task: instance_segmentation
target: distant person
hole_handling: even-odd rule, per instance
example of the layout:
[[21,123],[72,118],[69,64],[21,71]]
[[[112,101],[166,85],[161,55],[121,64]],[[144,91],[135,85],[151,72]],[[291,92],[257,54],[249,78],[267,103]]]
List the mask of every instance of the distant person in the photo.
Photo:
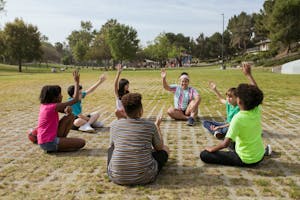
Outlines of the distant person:
[[122,101],[127,117],[112,122],[110,132],[110,147],[108,151],[108,175],[110,180],[117,184],[124,185],[135,185],[146,184],[154,181],[162,168],[168,160],[169,151],[168,147],[164,145],[163,138],[160,130],[161,116],[158,116],[156,122],[154,123],[141,118],[143,114],[142,97],[139,93],[128,93],[122,97]]
[[[86,91],[82,91],[82,87],[80,84],[79,89],[79,100],[76,104],[72,105],[72,111],[75,116],[75,118],[72,129],[75,130],[79,130],[85,132],[95,132],[95,128],[100,128],[104,125],[101,121],[97,121],[99,117],[100,116],[98,112],[93,112],[85,116],[82,112],[82,99],[83,99],[88,95],[95,91],[96,88],[102,83],[106,80],[106,76],[103,73],[99,78],[97,82],[88,89]],[[74,97],[74,85],[73,85],[68,88],[69,100],[70,102]]]
[[[47,85],[42,88],[40,95],[40,102],[41,102],[39,115],[38,122],[37,135],[37,139],[38,143],[42,149],[48,153],[50,152],[65,151],[72,151],[77,150],[85,146],[85,140],[77,138],[67,138],[68,133],[72,126],[74,118],[72,111],[71,105],[75,104],[79,99],[79,75],[77,71],[73,72],[75,84],[74,94],[74,98],[70,101],[62,103],[61,87],[57,85]],[[59,116],[58,112],[66,114],[59,120]]]
[[233,87],[228,89],[226,93],[226,99],[223,98],[223,97],[217,89],[217,87],[215,83],[210,81],[209,85],[220,101],[222,103],[226,105],[226,113],[227,119],[226,117],[226,122],[220,122],[204,120],[203,122],[203,126],[212,134],[219,139],[223,139],[225,136],[228,130],[228,128],[232,119],[234,115],[238,113],[240,110],[239,106],[237,104],[236,92],[236,88]]
[[187,125],[192,126],[194,125],[195,121],[195,117],[197,117],[198,111],[198,107],[200,103],[201,99],[196,89],[189,87],[189,83],[190,79],[188,73],[184,72],[179,76],[180,85],[172,84],[174,85],[168,85],[167,81],[166,80],[166,76],[167,74],[165,69],[162,69],[161,74],[164,89],[173,93],[174,93],[174,108],[170,107],[167,112],[170,117],[176,120],[187,120]]
[[[203,162],[216,164],[247,167],[248,166],[254,166],[261,162],[265,155],[271,155],[271,147],[269,144],[265,149],[263,143],[262,136],[261,113],[261,109],[260,105],[263,100],[263,92],[258,87],[251,73],[251,69],[249,63],[243,63],[242,69],[244,74],[250,80],[250,84],[243,83],[238,86],[236,91],[237,97],[237,103],[240,108],[240,112],[235,115],[232,120],[224,140],[218,145],[211,147],[206,147],[206,149],[200,153],[200,157]],[[219,151],[227,147],[228,147],[231,141],[235,142],[235,151]]]
[[114,93],[116,101],[116,109],[115,114],[118,119],[127,117],[123,106],[121,100],[122,96],[123,96],[128,93],[129,93],[129,82],[128,80],[123,78],[119,80],[121,72],[122,72],[122,66],[123,65],[119,64],[115,67],[117,68],[117,72],[114,83]]

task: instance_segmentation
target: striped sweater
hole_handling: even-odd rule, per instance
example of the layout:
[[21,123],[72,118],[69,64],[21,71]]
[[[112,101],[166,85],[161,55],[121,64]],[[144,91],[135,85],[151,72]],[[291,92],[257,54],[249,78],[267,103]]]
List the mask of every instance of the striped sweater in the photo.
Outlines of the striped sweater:
[[108,174],[110,179],[114,182],[118,184],[126,185],[145,184],[154,181],[155,178],[158,172],[158,168],[156,160],[152,156],[152,146],[155,147],[161,144],[161,141],[156,127],[154,123],[143,119],[120,119],[112,122],[110,132],[110,136],[111,144],[114,148],[111,160],[108,166]]

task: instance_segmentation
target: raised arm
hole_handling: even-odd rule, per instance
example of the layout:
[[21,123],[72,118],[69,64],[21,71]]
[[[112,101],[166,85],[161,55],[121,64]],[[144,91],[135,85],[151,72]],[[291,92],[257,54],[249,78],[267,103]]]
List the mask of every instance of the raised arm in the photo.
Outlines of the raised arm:
[[102,83],[106,80],[106,78],[105,74],[103,74],[99,76],[99,80],[87,90],[86,89],[86,93],[87,95],[91,93]]
[[252,75],[251,70],[251,65],[248,63],[247,62],[243,62],[242,65],[242,70],[244,74],[248,79],[250,82],[250,84],[255,86],[258,87],[258,86]]
[[122,66],[123,65],[119,64],[115,67],[117,68],[117,72],[114,83],[114,90],[115,98],[117,99],[119,98],[118,91],[118,84],[120,75],[122,71]]
[[211,81],[210,80],[209,85],[210,89],[213,91],[218,98],[221,103],[226,104],[226,101],[223,97],[219,92],[217,89],[217,87],[215,83]]
[[162,122],[162,116],[163,115],[159,114],[156,119],[155,124],[160,138],[161,144],[156,146],[154,146],[155,150],[156,150],[158,151],[163,149],[164,145],[164,143],[162,135],[160,128],[161,120]]
[[161,71],[162,82],[163,84],[163,88],[169,91],[172,91],[166,80],[166,71],[164,67]]
[[[79,97],[79,84],[80,76],[78,71],[76,69],[73,73],[73,77],[75,82],[74,87],[75,85],[74,90],[74,98],[70,101],[69,101],[62,103],[58,103],[56,107],[56,111],[60,112],[62,113],[66,111],[65,108],[68,106],[70,106],[76,103],[77,101],[78,103]],[[66,114],[68,114],[67,112]]]

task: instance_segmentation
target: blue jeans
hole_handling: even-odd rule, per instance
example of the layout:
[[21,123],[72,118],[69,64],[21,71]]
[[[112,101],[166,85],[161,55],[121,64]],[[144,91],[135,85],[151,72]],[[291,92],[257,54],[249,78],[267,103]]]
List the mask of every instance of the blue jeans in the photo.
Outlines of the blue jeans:
[[40,147],[45,151],[48,153],[51,152],[56,152],[58,150],[59,138],[57,137],[56,136],[52,142],[48,142],[43,144],[40,144]]
[[[223,122],[209,121],[205,120],[202,122],[204,127],[212,134],[214,134],[215,131],[211,130],[210,127],[210,126],[214,125],[215,126],[221,126],[226,124],[228,123]],[[219,132],[225,136],[228,130],[228,127],[223,127],[225,128],[218,129]]]

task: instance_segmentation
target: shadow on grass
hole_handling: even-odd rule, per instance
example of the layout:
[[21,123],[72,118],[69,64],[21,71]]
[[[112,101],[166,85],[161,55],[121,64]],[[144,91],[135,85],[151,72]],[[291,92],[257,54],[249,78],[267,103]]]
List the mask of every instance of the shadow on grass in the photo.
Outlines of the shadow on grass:
[[105,148],[97,148],[93,149],[81,149],[77,151],[67,152],[59,152],[51,153],[48,155],[53,155],[59,157],[107,157],[107,149]]

